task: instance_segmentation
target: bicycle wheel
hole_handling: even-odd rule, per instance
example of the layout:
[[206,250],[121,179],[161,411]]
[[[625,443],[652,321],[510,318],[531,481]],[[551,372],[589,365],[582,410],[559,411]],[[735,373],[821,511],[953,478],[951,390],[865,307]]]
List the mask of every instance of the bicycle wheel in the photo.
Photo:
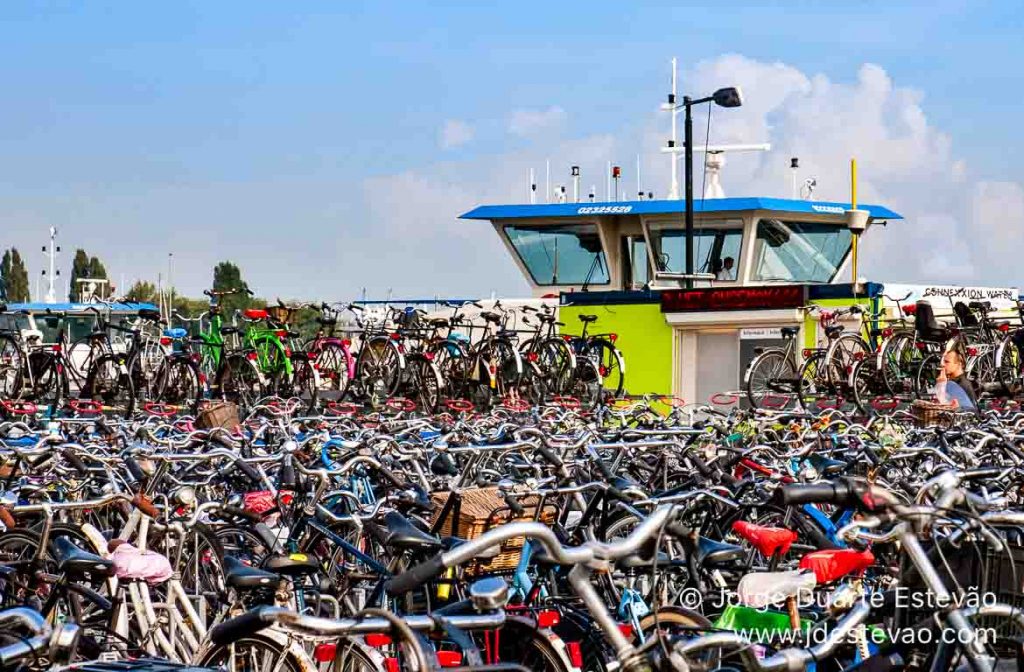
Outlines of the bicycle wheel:
[[[568,672],[573,669],[571,662],[553,646],[546,636],[538,632],[534,624],[515,618],[508,618],[500,631],[500,636],[493,637],[493,647],[481,646],[482,650],[491,650],[494,660],[483,662],[488,663],[518,664],[534,672]],[[491,632],[484,632],[479,636],[486,639]],[[565,651],[564,644],[560,650]]]
[[570,394],[579,400],[583,409],[591,409],[598,405],[601,399],[602,379],[597,364],[588,358],[578,359]]
[[1021,349],[1018,344],[1021,332],[1015,332],[1006,336],[1001,342],[996,352],[996,367],[998,380],[1007,394],[1015,394],[1021,387],[1022,368],[1024,364]]
[[0,399],[17,399],[20,395],[23,382],[23,373],[25,366],[25,356],[20,346],[15,338],[6,334],[0,334]]
[[54,408],[58,408],[68,392],[66,379],[61,370],[58,355],[49,350],[37,350],[28,354],[26,371],[27,371],[21,391],[22,396],[40,404],[49,404]]
[[364,395],[372,401],[380,401],[394,395],[400,382],[404,366],[404,360],[396,345],[389,337],[383,335],[369,338],[363,345],[357,360],[356,377],[359,381]]
[[306,668],[305,664],[279,642],[269,637],[257,634],[243,637],[229,644],[215,646],[201,656],[197,664],[202,667],[211,667],[231,672],[260,672],[266,670],[274,670],[280,672],[305,672]]
[[320,388],[320,377],[319,373],[310,360],[304,356],[292,356],[292,373],[290,377],[283,367],[278,372],[272,386],[275,394],[287,399],[296,398],[301,401],[306,412],[312,412],[318,405]]
[[233,402],[244,408],[248,408],[262,397],[266,393],[264,380],[255,363],[242,353],[234,353],[226,357],[218,374],[218,379],[215,386],[218,393],[225,400]]
[[439,409],[442,398],[443,382],[441,374],[434,362],[423,356],[418,356],[411,362],[415,373],[416,397],[419,401],[420,409],[427,413],[434,413]]
[[826,373],[826,379],[833,391],[840,395],[846,391],[849,383],[849,377],[855,364],[859,359],[869,357],[870,349],[867,343],[857,334],[848,333],[841,335],[831,343],[826,353],[825,369]]
[[331,341],[324,341],[319,347],[314,361],[319,371],[319,391],[322,398],[334,401],[341,399],[349,387],[349,368],[348,363],[349,357],[344,347],[339,343]]
[[195,414],[202,396],[203,389],[198,368],[194,362],[185,357],[174,357],[165,359],[155,376],[152,388],[153,392],[153,398],[158,402],[179,407],[187,413]]
[[102,356],[95,361],[88,374],[81,393],[82,398],[95,400],[101,402],[106,410],[110,410],[131,416],[135,406],[135,393],[133,381],[123,355],[117,354],[108,354]]
[[[755,408],[763,408],[767,399],[771,407],[776,407],[775,398],[786,399],[784,407],[790,406],[796,397],[798,374],[786,350],[780,349],[770,349],[763,352],[752,360],[745,374],[746,391],[749,402]],[[790,386],[794,390],[788,395],[778,390],[785,390]]]
[[932,391],[935,387],[941,362],[941,354],[937,353],[931,353],[922,359],[915,374],[914,385],[915,395],[917,399],[922,399]]
[[806,413],[818,410],[815,405],[818,400],[822,398],[828,386],[824,378],[825,374],[823,370],[825,357],[824,352],[816,352],[806,359],[798,375],[798,388],[797,396],[800,406]]
[[916,346],[916,340],[914,334],[909,332],[902,332],[894,335],[885,342],[879,355],[880,373],[886,389],[893,396],[905,395],[913,391],[913,381],[921,356]]
[[871,403],[875,396],[875,382],[878,376],[874,361],[866,358],[855,363],[850,378],[852,395],[855,406],[860,413],[871,415],[874,410]]
[[577,360],[568,343],[560,338],[548,338],[538,345],[536,352],[536,364],[545,381],[545,386],[549,394],[556,395],[567,394],[572,381]]
[[[692,638],[713,630],[713,624],[701,614],[678,607],[666,607],[644,617],[639,624],[646,641],[655,636],[669,637],[673,642],[678,638]],[[687,659],[688,669],[694,672],[702,672],[718,669],[721,661],[721,649],[708,649],[694,657]]]
[[610,391],[613,397],[618,397],[622,394],[624,386],[625,364],[623,356],[611,341],[603,338],[593,338],[587,343],[586,354],[593,357],[603,381],[604,387]]

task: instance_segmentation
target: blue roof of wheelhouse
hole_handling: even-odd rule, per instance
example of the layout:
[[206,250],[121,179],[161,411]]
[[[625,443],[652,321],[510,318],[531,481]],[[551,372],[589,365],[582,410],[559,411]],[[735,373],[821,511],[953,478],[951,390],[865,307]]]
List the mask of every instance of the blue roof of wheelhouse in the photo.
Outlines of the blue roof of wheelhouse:
[[[500,205],[483,205],[461,215],[459,219],[490,220],[526,218],[542,218],[577,217],[591,215],[635,215],[685,213],[685,200],[646,200],[621,202]],[[736,212],[760,210],[808,214],[842,215],[851,206],[845,203],[754,197],[705,199],[694,202],[694,213]],[[858,208],[867,210],[872,218],[882,220],[900,220],[902,216],[883,206],[878,205],[858,204]]]

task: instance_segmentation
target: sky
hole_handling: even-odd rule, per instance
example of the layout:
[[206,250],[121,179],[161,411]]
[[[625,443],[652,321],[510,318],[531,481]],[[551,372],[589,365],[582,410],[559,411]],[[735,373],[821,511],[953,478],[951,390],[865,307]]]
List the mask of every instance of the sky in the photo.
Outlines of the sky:
[[1018,2],[751,2],[501,3],[399,2],[67,2],[0,4],[0,247],[17,246],[27,253],[34,286],[49,225],[57,226],[66,269],[76,247],[102,258],[115,283],[166,276],[170,253],[178,291],[196,295],[211,283],[213,265],[225,259],[237,262],[254,291],[269,298],[343,299],[452,295],[525,294],[528,287],[488,223],[456,219],[477,204],[526,202],[529,168],[541,179],[548,159],[556,182],[568,182],[568,166],[581,165],[585,190],[592,183],[603,195],[607,160],[623,167],[624,181],[635,192],[637,154],[645,191],[666,194],[668,116],[657,109],[668,89],[669,58],[680,60],[680,93],[703,95],[723,85],[741,85],[745,106],[697,114],[698,139],[714,142],[771,142],[772,152],[729,156],[722,178],[728,196],[789,195],[789,156],[800,156],[802,177],[816,177],[818,198],[847,200],[849,157],[858,157],[864,201],[886,204],[908,218],[865,239],[864,274],[877,280],[1016,285],[1024,224],[1024,141],[1020,129],[1024,113],[1024,5]]

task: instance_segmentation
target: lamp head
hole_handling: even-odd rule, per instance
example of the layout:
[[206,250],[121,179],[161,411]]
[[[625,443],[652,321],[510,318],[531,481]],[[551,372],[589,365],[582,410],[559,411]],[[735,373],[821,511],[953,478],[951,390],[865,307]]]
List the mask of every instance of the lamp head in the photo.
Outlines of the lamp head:
[[739,87],[727,87],[716,90],[712,96],[713,101],[719,106],[729,108],[742,106],[742,95]]

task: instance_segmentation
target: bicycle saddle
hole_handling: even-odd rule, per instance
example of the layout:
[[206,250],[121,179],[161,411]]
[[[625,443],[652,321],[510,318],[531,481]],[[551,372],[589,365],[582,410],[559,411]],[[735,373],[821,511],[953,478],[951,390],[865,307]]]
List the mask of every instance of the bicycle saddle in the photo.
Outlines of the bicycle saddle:
[[407,549],[429,551],[439,550],[442,546],[441,540],[437,537],[423,531],[418,528],[403,515],[394,510],[386,514],[381,524],[374,524],[372,529],[376,528],[376,534],[385,545],[398,549]]
[[338,320],[335,318],[327,318],[321,317],[316,319],[318,323],[323,326],[333,326],[337,324]]
[[264,563],[264,569],[273,573],[285,576],[296,577],[313,574],[319,570],[319,563],[315,556],[303,553],[294,553],[287,555],[282,554],[270,556]]
[[782,327],[780,330],[781,335],[784,339],[787,338],[792,338],[796,336],[799,331],[799,327]]
[[812,572],[804,571],[783,571],[779,572],[758,572],[745,575],[740,581],[736,590],[737,597],[745,605],[756,608],[762,608],[772,604],[782,602],[791,597],[796,597],[813,589],[816,584],[815,576]]
[[139,318],[156,322],[160,320],[161,318],[159,311],[152,309],[140,309],[137,314]]
[[830,338],[838,337],[844,331],[844,327],[840,325],[832,325],[826,327],[825,330],[826,335]]
[[189,334],[186,329],[178,327],[179,328],[170,328],[164,330],[164,335],[169,338],[175,339],[179,339],[183,338]]
[[248,319],[253,320],[258,320],[267,319],[268,315],[267,310],[263,309],[247,309],[243,311],[243,315]]
[[844,474],[849,465],[845,462],[814,454],[807,458],[808,463],[823,476],[828,477],[832,477]]
[[494,323],[499,323],[502,317],[495,313],[488,311],[480,313],[480,317],[486,321]]
[[799,568],[813,571],[818,583],[830,583],[853,573],[858,573],[874,564],[875,558],[870,550],[859,551],[852,549],[831,549],[815,551],[807,554],[800,560]]
[[594,322],[599,318],[595,315],[589,314],[587,315],[579,315],[578,318],[581,322],[586,323],[590,323]]
[[432,318],[428,320],[428,324],[433,327],[441,327],[448,326],[449,320],[445,318]]
[[74,544],[71,540],[64,536],[53,538],[52,544],[54,557],[57,561],[59,572],[78,578],[84,575],[97,576],[113,576],[115,569],[114,563],[95,554],[87,552]]
[[235,327],[227,327],[222,327],[219,332],[223,335],[231,335],[239,333],[239,329]]
[[246,565],[233,556],[225,556],[223,562],[226,584],[232,587],[241,589],[250,588],[257,588],[276,585],[280,577],[274,573]]
[[706,566],[725,565],[745,557],[746,551],[740,546],[728,543],[715,541],[702,536],[697,538],[695,553],[695,559],[697,563]]

